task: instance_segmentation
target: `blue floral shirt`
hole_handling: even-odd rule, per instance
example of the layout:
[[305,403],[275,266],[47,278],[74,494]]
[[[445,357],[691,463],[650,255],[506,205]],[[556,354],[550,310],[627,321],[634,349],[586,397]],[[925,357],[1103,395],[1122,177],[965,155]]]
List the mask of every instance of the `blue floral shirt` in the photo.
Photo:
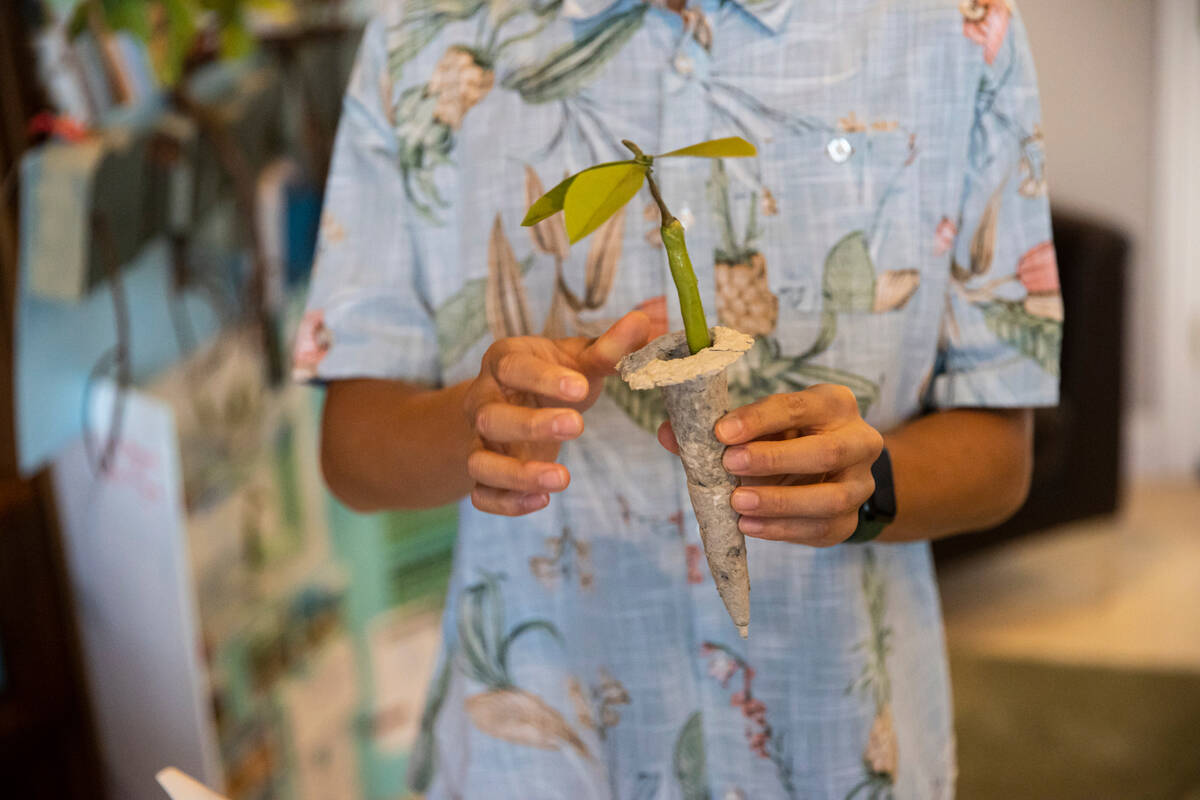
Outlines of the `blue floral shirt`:
[[[542,0],[407,0],[388,4],[367,30],[346,100],[331,171],[312,295],[295,347],[297,377],[324,381],[371,375],[441,386],[472,378],[490,341],[513,334],[594,334],[633,307],[645,309],[661,332],[680,319],[649,196],[639,196],[586,241],[568,250],[560,216],[525,230],[518,225],[529,202],[571,171],[624,156],[622,137],[656,153],[710,138],[739,135],[758,145],[758,158],[717,162],[683,158],[655,165],[662,190],[687,231],[705,305],[722,322],[758,338],[728,378],[734,404],[827,381],[851,387],[868,422],[885,431],[933,408],[1023,407],[1056,403],[1062,309],[1049,221],[1034,70],[1020,18],[1007,0]],[[810,547],[748,539],[752,591],[751,638],[740,640],[707,574],[680,464],[654,440],[663,409],[657,397],[611,380],[580,437],[561,451],[574,482],[543,511],[516,520],[482,514],[464,502],[444,625],[445,643],[408,773],[412,789],[431,798],[945,798],[954,794],[954,744],[938,597],[927,544]]]

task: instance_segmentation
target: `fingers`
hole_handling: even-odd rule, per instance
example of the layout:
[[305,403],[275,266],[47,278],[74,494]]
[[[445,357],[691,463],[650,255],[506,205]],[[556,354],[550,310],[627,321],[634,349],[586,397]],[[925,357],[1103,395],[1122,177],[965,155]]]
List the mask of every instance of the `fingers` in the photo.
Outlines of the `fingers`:
[[576,438],[582,433],[584,425],[582,417],[577,411],[571,409],[553,408],[536,409],[502,402],[489,402],[477,410],[475,418],[475,429],[482,438],[492,442],[508,443],[521,442],[560,442]]
[[496,382],[506,389],[528,393],[568,403],[580,401],[588,395],[589,385],[587,378],[577,371],[521,350],[508,350],[497,357],[489,360],[491,373]]
[[769,519],[742,517],[738,526],[745,535],[767,540],[784,541],[816,547],[830,547],[842,543],[854,533],[858,524],[857,513],[843,515],[833,519],[807,519],[801,518]]
[[845,541],[857,529],[859,508],[874,492],[874,482],[868,470],[862,477],[802,486],[743,486],[736,489],[731,499],[731,506],[741,514],[738,527],[744,534],[758,538],[786,541],[818,547],[831,546]]
[[649,318],[641,311],[631,311],[615,323],[604,333],[584,348],[578,357],[581,367],[591,376],[603,376],[615,372],[617,362],[624,356],[635,351],[645,345],[648,339],[650,324]]
[[670,420],[662,422],[657,432],[657,437],[660,444],[671,453],[678,455],[679,451],[678,443],[674,435]]
[[874,482],[869,473],[860,478],[799,486],[776,486],[760,485],[736,488],[731,499],[731,506],[741,514],[758,518],[800,518],[829,520],[851,513],[856,515],[859,508],[874,492]]
[[479,448],[468,457],[467,466],[469,476],[479,484],[486,487],[530,494],[561,491],[569,485],[570,476],[566,468],[556,463],[533,461],[525,462],[493,451]]
[[871,463],[877,458],[882,446],[882,437],[873,427],[863,423],[829,432],[776,441],[756,441],[727,448],[723,460],[726,469],[733,474],[748,476],[792,475],[817,475],[844,470],[856,464]]
[[804,430],[819,429],[858,416],[858,406],[853,392],[846,387],[834,384],[821,384],[802,391],[772,395],[730,412],[717,423],[715,430],[717,438],[726,445],[738,444],[793,428]]
[[506,516],[519,516],[537,511],[549,504],[549,496],[545,494],[524,494],[497,489],[485,486],[476,486],[471,495],[473,505],[481,511]]

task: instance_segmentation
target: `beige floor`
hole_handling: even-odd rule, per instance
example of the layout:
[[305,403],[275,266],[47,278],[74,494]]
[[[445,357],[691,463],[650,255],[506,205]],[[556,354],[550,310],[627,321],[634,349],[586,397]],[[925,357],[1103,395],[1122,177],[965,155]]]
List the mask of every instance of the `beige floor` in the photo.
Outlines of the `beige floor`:
[[940,577],[949,645],[953,651],[1002,658],[1143,669],[1170,669],[1200,672],[1200,485],[1137,484],[1128,492],[1122,512],[1114,519],[1066,526],[949,566]]

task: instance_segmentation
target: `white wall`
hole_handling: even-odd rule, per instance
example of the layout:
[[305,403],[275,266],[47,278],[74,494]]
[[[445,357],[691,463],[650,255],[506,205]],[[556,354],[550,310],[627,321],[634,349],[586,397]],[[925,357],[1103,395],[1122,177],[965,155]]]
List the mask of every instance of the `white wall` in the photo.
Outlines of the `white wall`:
[[1149,0],[1017,0],[1029,33],[1040,82],[1051,201],[1057,206],[1089,213],[1118,225],[1133,239],[1129,325],[1132,338],[1127,353],[1132,404],[1141,406],[1151,399],[1144,388],[1156,384],[1160,366],[1153,327],[1156,278],[1152,228],[1155,126],[1155,4]]
[[1196,0],[1016,0],[1027,25],[1040,80],[1051,200],[1058,207],[1088,213],[1117,224],[1132,239],[1127,322],[1127,469],[1135,475],[1182,474],[1193,468],[1200,457],[1200,398],[1194,391],[1200,383],[1200,289],[1192,220],[1200,220],[1200,201],[1184,176],[1194,173],[1200,128],[1194,108],[1200,101],[1200,20]]

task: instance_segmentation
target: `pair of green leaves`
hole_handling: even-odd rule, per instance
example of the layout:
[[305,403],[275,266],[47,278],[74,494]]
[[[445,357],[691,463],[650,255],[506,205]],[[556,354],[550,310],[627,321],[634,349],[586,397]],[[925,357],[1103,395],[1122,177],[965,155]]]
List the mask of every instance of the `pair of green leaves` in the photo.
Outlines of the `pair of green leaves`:
[[642,156],[629,160],[605,163],[588,168],[565,179],[547,192],[531,206],[522,222],[522,226],[531,226],[563,210],[569,242],[575,243],[595,230],[635,196],[642,186],[655,158],[684,157],[719,158],[755,156],[755,146],[741,137],[727,137],[703,142],[655,156]]

